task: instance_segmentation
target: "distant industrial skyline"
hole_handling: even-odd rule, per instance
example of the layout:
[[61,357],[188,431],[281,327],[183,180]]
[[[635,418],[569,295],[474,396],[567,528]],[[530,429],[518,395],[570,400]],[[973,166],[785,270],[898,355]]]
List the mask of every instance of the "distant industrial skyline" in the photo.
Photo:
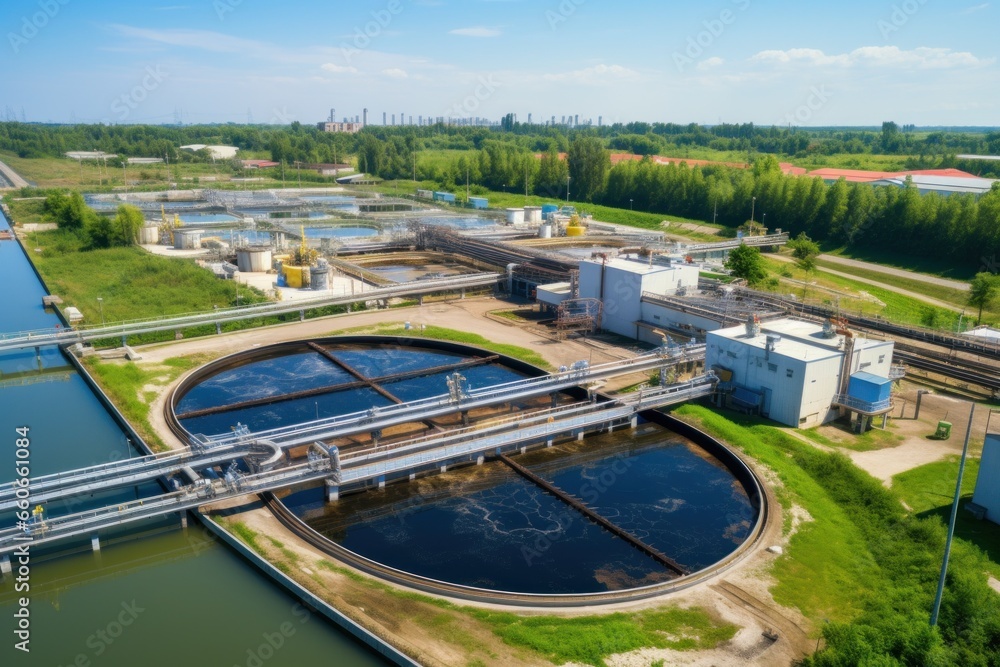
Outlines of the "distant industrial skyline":
[[713,3],[652,2],[606,3],[589,0],[382,0],[353,3],[241,0],[212,0],[157,6],[113,0],[78,3],[68,0],[14,0],[0,6],[0,25],[4,25],[4,82],[0,95],[4,119],[62,122],[157,123],[247,122],[316,124],[337,108],[337,120],[353,119],[369,108],[369,124],[381,125],[382,112],[402,118],[482,118],[496,121],[509,111],[537,124],[567,116],[604,124],[635,121],[715,124],[720,122],[810,126],[878,125],[883,119],[922,126],[994,126],[1000,124],[1000,47],[992,34],[1000,18],[991,2],[934,3],[927,0],[784,4],[771,0],[718,0]]

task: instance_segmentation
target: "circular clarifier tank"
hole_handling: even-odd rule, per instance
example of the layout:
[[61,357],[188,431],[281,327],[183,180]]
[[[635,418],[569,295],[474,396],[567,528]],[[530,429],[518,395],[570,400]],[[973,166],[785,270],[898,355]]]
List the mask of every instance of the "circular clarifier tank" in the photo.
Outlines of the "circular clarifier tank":
[[[329,503],[323,483],[280,491],[268,501],[278,517],[317,547],[366,571],[412,586],[460,597],[530,604],[579,604],[645,597],[687,585],[734,561],[758,537],[766,512],[762,489],[749,468],[721,444],[661,413],[643,413],[636,427],[539,444],[522,455],[518,446],[501,447],[527,474],[488,453],[481,463],[475,457],[442,473],[436,464],[385,481],[374,479],[357,488],[344,487],[338,500]],[[194,373],[174,391],[169,417],[177,430],[190,434],[223,435],[240,424],[255,432],[448,394],[448,377],[458,371],[467,387],[482,388],[544,373],[530,365],[475,348],[437,341],[375,337],[341,337],[260,348],[215,362]],[[462,427],[462,417],[455,413],[386,429],[376,444],[366,432],[331,441],[344,456],[376,446],[396,445]],[[586,399],[585,393],[573,389],[554,398],[548,395],[467,413],[473,430],[510,416]]]

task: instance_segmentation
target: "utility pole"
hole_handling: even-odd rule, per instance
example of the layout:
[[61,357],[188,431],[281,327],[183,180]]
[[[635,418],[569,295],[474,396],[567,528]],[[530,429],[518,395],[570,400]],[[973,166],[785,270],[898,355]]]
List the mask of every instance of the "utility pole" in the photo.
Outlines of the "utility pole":
[[937,624],[947,572],[961,492],[963,478],[973,423],[975,404],[970,402],[970,410],[969,417],[958,474],[948,530],[944,556],[930,622],[932,627]]

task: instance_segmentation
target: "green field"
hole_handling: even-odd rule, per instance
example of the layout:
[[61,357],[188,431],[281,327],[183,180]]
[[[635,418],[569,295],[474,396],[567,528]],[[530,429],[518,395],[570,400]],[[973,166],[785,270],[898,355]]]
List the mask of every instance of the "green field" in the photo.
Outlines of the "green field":
[[[960,309],[965,309],[968,315],[963,322],[967,326],[973,325],[977,310],[967,304],[968,292],[915,279],[902,277],[888,274],[875,270],[844,265],[818,259],[817,266],[894,286],[904,290],[927,296],[951,304]],[[983,310],[983,323],[1000,322],[1000,301],[992,307]]]
[[107,323],[211,310],[214,306],[225,307],[243,304],[267,300],[259,290],[230,281],[221,280],[191,260],[170,258],[154,255],[138,247],[103,249],[84,251],[79,237],[63,231],[30,233],[28,240],[29,255],[52,294],[60,295],[67,306],[72,305],[81,310],[88,324],[100,323],[102,319]]
[[[765,264],[770,273],[781,280],[778,288],[770,287],[771,291],[791,294],[800,299],[805,295],[807,302],[838,308],[843,313],[878,316],[900,323],[954,330],[959,318],[959,313],[927,304],[917,299],[882,288],[826,273],[820,269],[809,274],[794,264],[769,258],[765,257]],[[861,298],[858,293],[863,291],[886,305]],[[780,279],[785,278],[812,283],[807,287]],[[827,288],[840,292],[839,296],[816,288]]]
[[[917,516],[937,519],[943,523],[949,521],[959,464],[957,456],[944,461],[928,464],[893,477],[892,489],[912,510]],[[963,478],[961,505],[957,518],[955,534],[957,540],[983,550],[990,557],[986,565],[994,577],[1000,578],[1000,526],[985,520],[976,520],[972,514],[962,509],[972,498],[979,472],[979,460],[971,457],[967,462]]]
[[[823,452],[758,419],[688,404],[673,413],[694,423],[746,454],[776,477],[775,491],[785,513],[786,530],[793,524],[788,514],[794,513],[799,521],[783,555],[776,560],[772,573],[776,582],[771,590],[777,603],[797,608],[821,629],[828,645],[806,665],[941,665],[994,664],[1000,656],[1000,608],[984,574],[997,568],[995,547],[986,555],[968,540],[956,540],[952,552],[950,585],[946,588],[939,632],[929,629],[928,622],[944,547],[945,527],[935,509],[910,514],[903,508],[902,499],[925,508],[939,508],[950,476],[933,469],[915,473],[889,490],[842,455]],[[980,529],[997,531],[997,527],[981,525]]]

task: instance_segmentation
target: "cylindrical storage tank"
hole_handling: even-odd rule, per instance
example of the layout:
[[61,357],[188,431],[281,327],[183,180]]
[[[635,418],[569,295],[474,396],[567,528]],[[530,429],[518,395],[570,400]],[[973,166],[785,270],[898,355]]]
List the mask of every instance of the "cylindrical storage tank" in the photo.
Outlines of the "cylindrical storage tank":
[[139,229],[138,237],[140,245],[158,244],[160,237],[159,227],[155,226],[145,226]]
[[533,206],[524,206],[524,219],[526,223],[538,223],[542,221],[542,208]]
[[174,249],[196,249],[200,248],[202,230],[174,230]]
[[584,236],[586,232],[586,227],[574,225],[570,225],[565,228],[566,234],[569,237]]
[[508,208],[506,211],[506,220],[508,224],[522,224],[524,221],[524,210],[520,208]]
[[539,238],[547,239],[552,237],[552,226],[547,223],[539,226],[539,230],[538,235]]
[[551,215],[559,211],[559,206],[554,204],[546,204],[541,207],[542,217],[546,219]]
[[316,266],[311,268],[310,273],[310,285],[312,290],[326,290],[330,288],[329,280],[330,278],[330,270],[329,263],[324,259],[319,259]]
[[266,272],[271,268],[272,258],[272,253],[269,247],[250,247],[237,250],[237,264],[240,272]]

